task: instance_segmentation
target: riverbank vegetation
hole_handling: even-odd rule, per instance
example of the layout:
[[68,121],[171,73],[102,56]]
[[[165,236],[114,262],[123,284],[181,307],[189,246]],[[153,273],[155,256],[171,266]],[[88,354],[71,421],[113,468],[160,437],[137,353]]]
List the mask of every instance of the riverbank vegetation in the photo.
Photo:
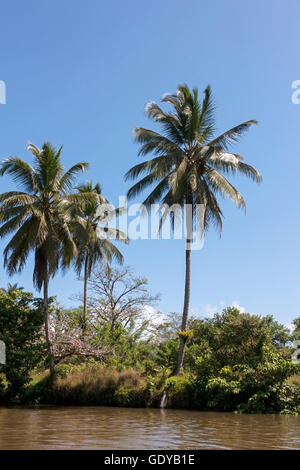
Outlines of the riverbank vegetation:
[[[155,323],[145,315],[141,306],[145,299],[156,300],[147,292],[146,280],[134,278],[130,270],[114,270],[114,279],[119,277],[129,285],[136,287],[136,292],[130,297],[136,299],[135,306],[140,302],[140,310],[134,308],[132,316],[129,309],[116,320],[114,313],[103,315],[102,310],[109,298],[99,292],[98,297],[91,287],[94,298],[88,310],[89,314],[84,335],[82,331],[83,308],[62,309],[54,299],[50,299],[49,324],[52,333],[55,373],[52,377],[45,368],[47,357],[45,337],[41,328],[43,321],[43,301],[17,288],[0,294],[0,323],[0,329],[7,346],[7,364],[1,375],[0,388],[1,403],[126,406],[131,407],[159,407],[163,393],[167,391],[167,405],[172,408],[259,413],[297,414],[300,410],[299,364],[292,362],[293,342],[300,334],[299,319],[295,321],[295,329],[293,334],[270,316],[264,317],[240,312],[235,308],[229,307],[209,318],[189,318],[189,337],[187,341],[182,373],[179,377],[172,374],[176,364],[181,331],[180,327],[181,319],[179,314],[157,316]],[[90,282],[95,283],[100,274],[105,283],[105,273],[102,269]],[[112,279],[113,274],[109,271],[108,279]]]
[[[162,315],[153,309],[160,297],[149,292],[146,279],[136,276],[130,268],[117,268],[124,260],[118,242],[129,243],[128,235],[106,223],[124,209],[111,209],[98,184],[90,182],[78,186],[78,176],[88,168],[88,162],[80,162],[65,170],[62,160],[62,147],[58,149],[46,141],[41,149],[30,143],[28,149],[33,155],[33,165],[15,156],[1,161],[0,176],[10,176],[17,187],[0,195],[0,238],[11,237],[4,250],[4,266],[11,277],[25,268],[29,255],[34,254],[33,282],[38,291],[42,291],[42,298],[38,298],[16,286],[1,289],[0,298],[0,339],[6,343],[7,359],[0,376],[0,395],[2,402],[132,406],[160,406],[162,395],[170,407],[246,412],[270,412],[297,413],[299,409],[298,365],[292,362],[292,334],[272,318],[242,313],[230,307],[210,318],[202,319],[189,317],[192,231],[196,227],[203,234],[214,224],[221,233],[223,216],[218,200],[218,195],[229,197],[238,207],[245,208],[245,200],[225,176],[240,173],[257,182],[261,182],[261,175],[254,167],[245,163],[243,157],[228,150],[256,121],[249,120],[215,137],[215,110],[209,85],[204,91],[203,100],[199,99],[198,90],[179,84],[176,94],[164,95],[162,102],[172,110],[166,112],[153,101],[146,106],[148,117],[161,127],[161,133],[140,127],[135,128],[134,134],[142,158],[150,153],[155,157],[135,166],[127,172],[126,179],[139,180],[127,191],[130,199],[147,189],[151,189],[143,204],[146,209],[156,202],[161,206],[160,229],[167,220],[174,229],[177,215],[186,209],[186,264],[183,314]],[[83,277],[83,295],[78,298],[79,304],[69,309],[62,308],[55,297],[49,297],[49,283],[57,273],[72,268]],[[295,322],[295,334],[300,331],[298,318]]]

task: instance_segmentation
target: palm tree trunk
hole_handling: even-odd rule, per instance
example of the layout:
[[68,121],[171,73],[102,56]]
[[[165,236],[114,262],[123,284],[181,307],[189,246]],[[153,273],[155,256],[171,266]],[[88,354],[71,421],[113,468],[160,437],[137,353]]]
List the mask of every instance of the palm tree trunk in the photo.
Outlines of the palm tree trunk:
[[[186,262],[185,283],[184,304],[182,320],[181,331],[184,332],[187,330],[188,316],[189,311],[190,295],[190,290],[191,268],[191,256],[190,241],[191,240],[187,239],[186,244]],[[180,344],[177,363],[174,375],[180,375],[183,363],[185,347],[188,338],[184,336],[180,336]]]
[[88,258],[88,254],[86,254],[85,264],[84,269],[84,286],[83,313],[83,324],[82,322],[83,335],[85,334],[87,326],[87,302],[88,282]]
[[45,331],[46,341],[48,354],[50,377],[53,378],[54,372],[54,361],[51,342],[49,332],[49,319],[48,298],[48,293],[49,277],[48,273],[47,273],[44,280],[44,290],[43,295],[44,293],[44,311]]

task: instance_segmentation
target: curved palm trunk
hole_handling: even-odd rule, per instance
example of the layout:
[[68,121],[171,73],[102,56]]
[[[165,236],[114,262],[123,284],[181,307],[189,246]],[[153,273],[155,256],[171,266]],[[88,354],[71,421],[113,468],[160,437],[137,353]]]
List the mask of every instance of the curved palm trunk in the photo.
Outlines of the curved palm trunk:
[[54,372],[54,361],[52,347],[49,332],[49,319],[48,298],[48,293],[49,277],[48,273],[47,273],[44,280],[44,293],[43,291],[44,297],[44,310],[45,332],[46,340],[48,356],[49,363],[50,377],[53,378]]
[[[190,297],[190,290],[191,268],[191,258],[190,241],[191,240],[187,239],[186,244],[186,262],[185,283],[184,304],[182,320],[181,331],[186,331],[187,329],[188,318]],[[188,337],[180,336],[180,344],[178,356],[177,363],[174,375],[180,375],[183,363],[186,342]]]
[[88,282],[88,276],[89,278],[88,271],[88,253],[86,256],[84,270],[84,286],[83,313],[83,320],[82,325],[83,335],[85,334],[87,326],[87,302]]

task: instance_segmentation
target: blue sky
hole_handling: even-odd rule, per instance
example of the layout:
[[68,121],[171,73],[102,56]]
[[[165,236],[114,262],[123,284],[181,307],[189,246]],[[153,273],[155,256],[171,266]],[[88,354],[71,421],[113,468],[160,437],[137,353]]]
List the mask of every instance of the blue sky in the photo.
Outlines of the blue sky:
[[[1,5],[0,54],[0,79],[5,81],[7,88],[7,105],[0,105],[0,158],[15,154],[29,161],[32,155],[25,149],[28,140],[39,146],[46,140],[58,146],[64,144],[63,156],[66,167],[77,161],[90,161],[90,172],[81,178],[101,182],[104,194],[114,203],[129,189],[123,178],[126,171],[137,162],[137,147],[132,138],[131,128],[136,125],[151,126],[145,115],[144,106],[150,100],[158,101],[163,93],[176,91],[176,84],[185,82],[202,90],[211,83],[217,107],[217,125],[220,132],[242,121],[254,118],[259,122],[234,149],[262,172],[264,182],[259,186],[241,177],[232,179],[244,196],[247,203],[247,216],[228,201],[222,201],[225,218],[222,238],[212,231],[207,235],[203,249],[192,254],[192,311],[202,314],[236,301],[248,311],[260,314],[273,314],[281,321],[287,323],[300,314],[299,192],[300,151],[299,147],[300,107],[291,103],[291,82],[300,78],[299,53],[299,23],[300,5],[298,0],[255,0],[251,2],[212,0],[208,2],[197,0],[151,0],[109,0],[66,1],[11,0]],[[132,266],[137,274],[148,277],[151,292],[161,294],[162,299],[158,307],[164,313],[182,311],[184,276],[184,246],[182,241],[141,240],[133,242],[123,250],[126,264]],[[50,291],[65,305],[70,305],[70,296],[79,292],[82,287],[71,270],[65,277],[59,275],[52,281]],[[32,261],[22,274],[10,280],[32,290]],[[0,179],[1,191],[12,189],[13,185],[8,176]],[[5,286],[9,280],[1,267],[0,284]]]

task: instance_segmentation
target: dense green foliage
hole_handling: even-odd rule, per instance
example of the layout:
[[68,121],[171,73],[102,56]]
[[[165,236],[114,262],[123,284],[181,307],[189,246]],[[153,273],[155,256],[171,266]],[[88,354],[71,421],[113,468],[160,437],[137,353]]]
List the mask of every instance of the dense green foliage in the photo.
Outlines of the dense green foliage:
[[[238,409],[256,412],[281,411],[281,405],[278,401],[280,391],[286,379],[300,369],[288,359],[283,351],[275,348],[271,341],[270,334],[264,320],[260,320],[254,316],[246,318],[244,314],[236,314],[234,319],[226,318],[225,332],[221,333],[217,330],[215,334],[216,342],[208,351],[196,360],[198,367],[196,386],[199,397],[204,407],[219,410],[233,410]],[[239,331],[236,327],[236,323],[244,324],[244,335],[240,336]],[[256,324],[257,330],[248,328],[252,323]]]
[[7,362],[2,375],[2,399],[32,403],[50,403],[72,405],[159,406],[163,393],[167,392],[168,407],[255,413],[266,413],[270,412],[296,414],[300,412],[300,388],[297,378],[299,365],[291,361],[293,336],[272,318],[242,313],[230,307],[208,319],[190,318],[183,376],[170,376],[176,363],[180,330],[180,316],[175,314],[168,318],[162,317],[160,325],[136,316],[128,322],[118,322],[112,332],[110,322],[89,315],[88,333],[82,338],[81,331],[81,309],[64,310],[52,303],[50,317],[56,366],[55,378],[53,382],[44,370],[45,342],[42,332],[43,317],[40,300],[33,299],[32,295],[19,289],[0,293],[0,323],[1,337],[7,345]]
[[[0,366],[5,374],[7,385],[5,395],[5,399],[13,399],[22,397],[24,391],[24,387],[31,381],[30,374],[33,368],[40,364],[45,354],[44,342],[41,336],[41,329],[43,322],[43,314],[41,302],[33,298],[32,294],[21,290],[11,290],[7,294],[3,291],[0,292],[0,339],[6,343],[6,366]],[[0,379],[0,389],[1,387],[1,377]],[[2,379],[2,389],[4,388]]]

